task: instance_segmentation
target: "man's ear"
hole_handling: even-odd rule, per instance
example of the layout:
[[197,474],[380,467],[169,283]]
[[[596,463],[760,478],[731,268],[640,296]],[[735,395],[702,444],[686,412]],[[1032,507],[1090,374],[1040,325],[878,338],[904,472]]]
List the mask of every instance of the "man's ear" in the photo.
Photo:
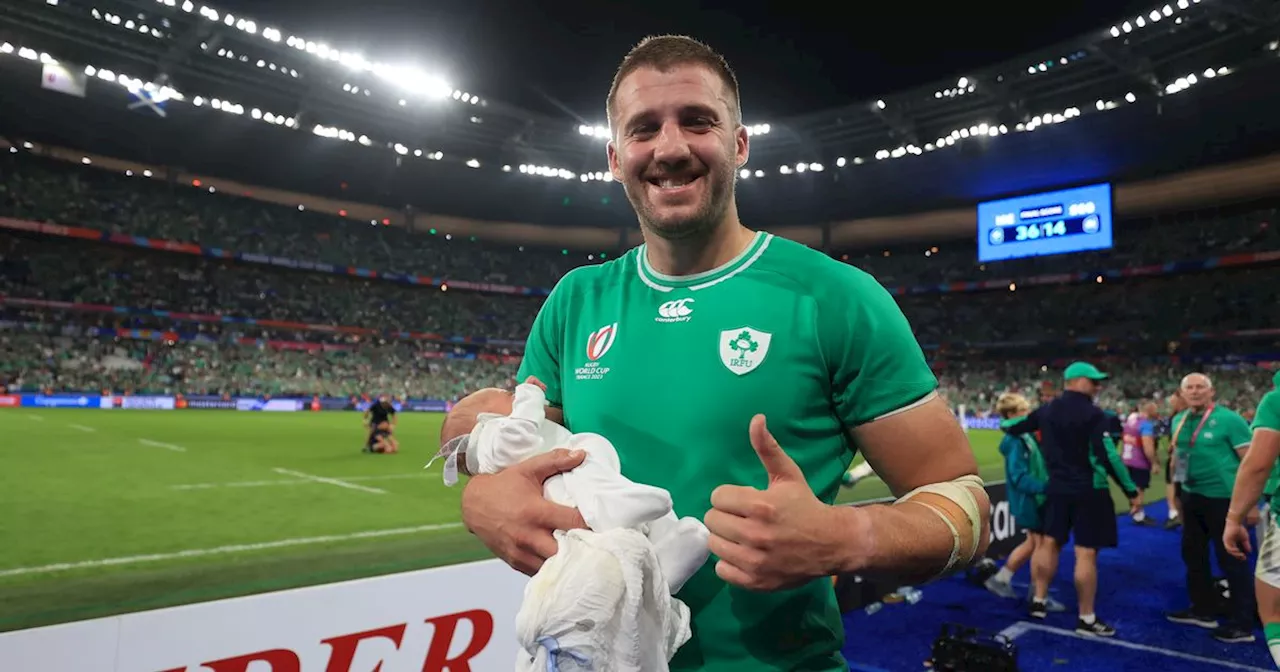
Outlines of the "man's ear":
[[611,176],[614,181],[621,183],[623,180],[623,175],[614,140],[610,139],[606,146],[607,160]]

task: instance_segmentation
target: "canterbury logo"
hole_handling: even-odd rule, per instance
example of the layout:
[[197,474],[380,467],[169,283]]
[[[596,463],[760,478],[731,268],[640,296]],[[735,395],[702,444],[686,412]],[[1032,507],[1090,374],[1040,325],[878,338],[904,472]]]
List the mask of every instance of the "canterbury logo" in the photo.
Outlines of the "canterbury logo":
[[587,346],[587,355],[589,359],[593,361],[597,360],[605,354],[611,347],[616,339],[618,324],[614,323],[596,330],[589,336]]
[[667,323],[688,321],[692,312],[692,308],[688,305],[695,301],[691,298],[684,298],[663,303],[659,306],[658,313],[658,317],[654,319],[659,322]]

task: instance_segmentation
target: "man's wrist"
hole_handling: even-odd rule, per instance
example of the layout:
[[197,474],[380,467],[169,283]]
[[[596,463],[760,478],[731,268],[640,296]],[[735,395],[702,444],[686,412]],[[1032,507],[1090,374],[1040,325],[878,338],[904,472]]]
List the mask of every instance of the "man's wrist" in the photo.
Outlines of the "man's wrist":
[[830,530],[835,537],[837,548],[836,553],[838,574],[864,572],[872,566],[876,543],[873,523],[867,506],[856,506],[839,505],[831,507],[833,523]]

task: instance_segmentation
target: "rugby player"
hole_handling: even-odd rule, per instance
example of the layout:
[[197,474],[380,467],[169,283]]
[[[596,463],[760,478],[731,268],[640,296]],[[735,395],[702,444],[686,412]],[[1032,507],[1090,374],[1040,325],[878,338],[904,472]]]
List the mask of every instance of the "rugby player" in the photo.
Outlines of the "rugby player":
[[1264,497],[1270,500],[1269,512],[1264,521],[1254,578],[1259,617],[1262,621],[1268,646],[1276,666],[1280,670],[1280,526],[1276,511],[1276,493],[1280,485],[1280,371],[1272,378],[1275,388],[1264,396],[1256,409],[1250,446],[1237,472],[1223,537],[1225,549],[1238,560],[1245,561],[1251,549],[1248,528],[1259,500]]
[[[830,576],[847,573],[894,578],[894,585],[914,585],[961,568],[983,553],[989,537],[989,504],[972,450],[954,415],[937,394],[937,383],[905,318],[890,294],[870,275],[797,243],[743,225],[734,199],[735,177],[749,159],[749,136],[742,122],[737,80],[722,56],[689,37],[646,38],[626,56],[617,72],[606,103],[612,137],[606,150],[612,177],[622,184],[639,221],[645,244],[610,262],[576,269],[560,280],[536,317],[517,378],[535,376],[547,384],[547,398],[570,431],[600,433],[615,443],[625,477],[669,490],[677,515],[701,517],[710,531],[710,558],[678,594],[691,609],[693,637],[674,655],[671,670],[847,672],[841,652],[844,631]],[[497,556],[530,574],[556,551],[553,529],[584,526],[578,513],[542,498],[542,480],[580,464],[582,457],[556,450],[495,474],[471,477],[462,495],[463,521]],[[834,506],[832,501],[857,450],[899,500],[886,505]]]
[[383,394],[364,412],[363,417],[364,422],[369,432],[363,452],[385,452],[373,450],[380,431],[385,431],[385,437],[390,437],[394,432],[396,421],[396,411],[388,395]]

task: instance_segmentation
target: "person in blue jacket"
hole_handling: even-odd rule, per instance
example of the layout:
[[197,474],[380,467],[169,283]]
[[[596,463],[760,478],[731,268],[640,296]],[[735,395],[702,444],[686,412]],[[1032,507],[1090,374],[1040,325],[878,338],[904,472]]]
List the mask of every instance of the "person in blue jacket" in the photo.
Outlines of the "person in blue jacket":
[[[1001,419],[1001,428],[1006,432],[998,448],[1005,459],[1006,493],[1010,514],[1026,535],[1025,540],[1010,553],[1003,568],[983,583],[988,590],[1001,597],[1016,598],[1017,594],[1011,586],[1011,580],[1015,573],[1029,562],[1042,536],[1042,509],[1045,502],[1045,491],[1048,479],[1048,471],[1034,434],[1014,435],[1008,429],[1026,417],[1030,410],[1030,403],[1024,396],[1014,393],[1004,393],[996,401],[996,410]],[[1049,611],[1063,611],[1065,607],[1051,598],[1047,606]]]

